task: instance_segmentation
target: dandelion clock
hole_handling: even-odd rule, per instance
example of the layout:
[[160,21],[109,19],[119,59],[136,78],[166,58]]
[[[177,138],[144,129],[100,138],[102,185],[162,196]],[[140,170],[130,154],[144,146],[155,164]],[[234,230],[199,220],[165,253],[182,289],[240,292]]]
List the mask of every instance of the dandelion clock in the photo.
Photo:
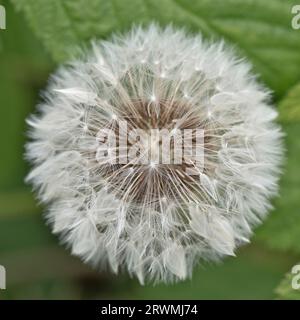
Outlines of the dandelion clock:
[[109,267],[115,274],[124,269],[141,281],[166,282],[184,279],[192,275],[193,266],[200,261],[215,260],[234,254],[237,247],[249,240],[252,228],[264,219],[271,207],[270,198],[276,194],[282,154],[281,131],[274,120],[278,114],[269,103],[269,92],[259,84],[251,73],[249,63],[239,59],[222,43],[208,43],[198,35],[193,36],[173,27],[161,28],[154,24],[146,28],[136,27],[123,36],[113,36],[110,41],[93,42],[90,50],[85,51],[80,58],[61,67],[51,78],[37,113],[28,120],[30,127],[30,141],[27,145],[26,155],[33,167],[27,179],[38,192],[39,199],[48,206],[46,217],[54,233],[58,234],[74,255],[100,269]]

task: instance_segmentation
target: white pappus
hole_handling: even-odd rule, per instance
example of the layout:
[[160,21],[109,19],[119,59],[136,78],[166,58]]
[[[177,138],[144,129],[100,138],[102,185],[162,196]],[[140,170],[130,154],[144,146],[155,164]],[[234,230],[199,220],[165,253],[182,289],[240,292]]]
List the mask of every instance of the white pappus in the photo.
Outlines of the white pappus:
[[[253,227],[261,222],[271,208],[270,198],[277,193],[282,155],[281,129],[274,121],[278,114],[271,105],[269,92],[258,83],[248,63],[239,59],[222,42],[214,43],[204,41],[200,35],[189,35],[183,30],[172,27],[162,28],[154,24],[147,27],[136,27],[123,36],[112,36],[111,40],[93,42],[90,50],[85,52],[82,57],[61,67],[51,78],[44,94],[44,101],[38,106],[38,114],[29,117],[30,139],[27,145],[26,156],[34,167],[26,179],[38,190],[39,199],[50,207],[46,216],[53,229],[71,249],[72,253],[100,269],[109,266],[114,273],[126,268],[130,275],[136,275],[140,281],[169,282],[191,276],[194,264],[200,260],[215,260],[227,255],[234,255],[235,249],[249,239]],[[97,138],[100,129],[109,129],[119,133],[118,120],[125,120],[131,128],[142,128],[147,131],[153,128],[168,128],[172,130],[201,128],[204,132],[203,148],[204,152],[203,169],[196,175],[187,175],[185,168],[199,169],[193,161],[180,164],[139,164],[135,161],[113,164],[103,157],[97,157],[99,145]],[[122,153],[119,139],[114,147],[118,156]]]

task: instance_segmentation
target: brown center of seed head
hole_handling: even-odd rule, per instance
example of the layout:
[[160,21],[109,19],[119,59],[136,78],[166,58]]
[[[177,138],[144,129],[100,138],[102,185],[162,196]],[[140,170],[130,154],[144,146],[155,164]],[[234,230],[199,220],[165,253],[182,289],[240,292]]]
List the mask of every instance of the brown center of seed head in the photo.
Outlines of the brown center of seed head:
[[[116,160],[114,164],[109,163],[101,164],[100,170],[105,181],[108,190],[124,201],[139,206],[151,206],[157,210],[164,205],[164,201],[174,201],[181,203],[196,199],[205,199],[200,187],[200,174],[210,172],[209,159],[213,155],[213,149],[216,144],[214,136],[210,129],[205,132],[209,127],[209,123],[197,109],[185,101],[178,100],[174,101],[167,100],[151,101],[136,100],[121,108],[122,114],[118,116],[118,120],[110,122],[107,126],[116,135],[115,152]],[[195,155],[196,146],[202,148],[203,156],[200,160]],[[196,138],[197,129],[204,133],[201,144]],[[185,135],[191,144],[187,147]],[[124,148],[124,141],[128,145]],[[207,160],[207,167],[204,166]]]

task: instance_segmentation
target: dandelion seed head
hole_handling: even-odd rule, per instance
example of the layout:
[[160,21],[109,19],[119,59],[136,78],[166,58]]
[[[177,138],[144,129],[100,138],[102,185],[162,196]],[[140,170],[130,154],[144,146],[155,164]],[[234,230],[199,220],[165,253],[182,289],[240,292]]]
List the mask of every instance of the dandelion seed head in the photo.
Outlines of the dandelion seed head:
[[[31,141],[27,144],[26,155],[34,167],[26,179],[33,184],[42,202],[48,204],[47,218],[54,233],[60,234],[73,253],[100,270],[108,266],[115,274],[124,269],[141,281],[167,282],[185,279],[192,275],[193,266],[200,260],[216,260],[235,253],[237,247],[249,241],[253,228],[264,219],[271,207],[270,198],[276,195],[282,156],[281,130],[274,120],[277,114],[269,102],[269,92],[255,81],[248,63],[239,59],[222,43],[208,43],[199,35],[192,36],[173,27],[161,28],[153,24],[146,28],[138,27],[123,36],[113,36],[110,41],[93,43],[90,50],[79,59],[60,68],[52,78],[45,94],[46,99],[39,107],[39,114],[28,119]],[[136,153],[134,136],[123,135],[122,120],[131,129],[140,130],[140,137],[146,136],[153,130],[170,129],[172,142],[185,130],[190,130],[190,139],[203,149],[203,158],[200,166],[197,155],[178,163],[172,158],[169,164],[160,163],[165,151],[161,137],[149,141],[145,139]],[[115,143],[104,148],[109,136],[99,135],[100,130],[111,132],[119,136]],[[124,139],[137,157],[129,161],[122,144]],[[193,132],[198,128],[204,131],[203,141],[198,142]],[[146,161],[148,153],[155,158]],[[170,147],[175,151],[175,143]],[[115,156],[116,163],[110,161]]]

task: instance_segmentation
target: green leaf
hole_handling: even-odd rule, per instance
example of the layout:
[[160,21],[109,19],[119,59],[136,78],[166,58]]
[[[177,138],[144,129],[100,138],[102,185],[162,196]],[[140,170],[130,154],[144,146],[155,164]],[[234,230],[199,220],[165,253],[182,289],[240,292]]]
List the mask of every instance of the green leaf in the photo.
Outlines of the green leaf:
[[279,104],[280,119],[285,133],[285,145],[286,151],[285,160],[280,187],[280,192],[278,197],[274,202],[274,210],[268,219],[257,232],[258,239],[263,240],[270,248],[285,250],[291,250],[300,254],[300,213],[299,208],[300,178],[299,163],[300,155],[300,99],[300,83],[290,90],[286,96]]
[[[5,193],[2,197],[0,194],[0,216],[5,210],[9,199],[5,199],[7,192],[24,188],[24,178],[28,170],[27,165],[24,160],[24,145],[27,128],[24,118],[33,110],[37,100],[38,89],[44,87],[48,76],[52,66],[40,43],[34,36],[31,30],[27,25],[22,16],[16,14],[14,8],[10,2],[6,1],[0,1],[6,9],[7,30],[0,30],[0,82],[1,86],[0,91],[0,117],[1,121],[0,132],[1,157],[0,155],[0,193]],[[16,205],[16,200],[12,201],[12,206]]]
[[284,125],[284,130],[286,134],[285,142],[286,152],[286,159],[281,180],[279,196],[275,199],[274,204],[275,210],[270,215],[266,222],[257,231],[257,236],[272,248],[284,250],[292,250],[295,252],[300,253],[300,213],[299,209],[300,181],[299,160],[300,150],[300,122],[298,123],[290,123]]
[[300,83],[299,83],[291,89],[289,90],[287,95],[279,105],[280,117],[281,120],[285,122],[293,122],[300,121]]
[[203,33],[207,37],[223,38],[238,48],[241,54],[246,56],[252,61],[255,71],[261,75],[263,81],[272,89],[278,97],[284,94],[287,89],[299,80],[299,73],[300,57],[299,52],[300,48],[299,33],[291,27],[292,16],[291,12],[292,0],[283,1],[279,0],[198,0],[194,1],[178,0],[108,0],[76,0],[11,0],[19,10],[23,11],[32,27],[57,62],[63,61],[71,57],[77,51],[77,47],[86,43],[92,38],[108,38],[112,32],[128,30],[133,23],[146,23],[150,21],[156,21],[164,25],[170,23],[186,27],[190,30]]
[[284,278],[279,285],[276,290],[276,293],[279,299],[286,300],[300,300],[300,289],[293,289],[292,284],[293,278],[295,275],[290,272],[286,274]]

